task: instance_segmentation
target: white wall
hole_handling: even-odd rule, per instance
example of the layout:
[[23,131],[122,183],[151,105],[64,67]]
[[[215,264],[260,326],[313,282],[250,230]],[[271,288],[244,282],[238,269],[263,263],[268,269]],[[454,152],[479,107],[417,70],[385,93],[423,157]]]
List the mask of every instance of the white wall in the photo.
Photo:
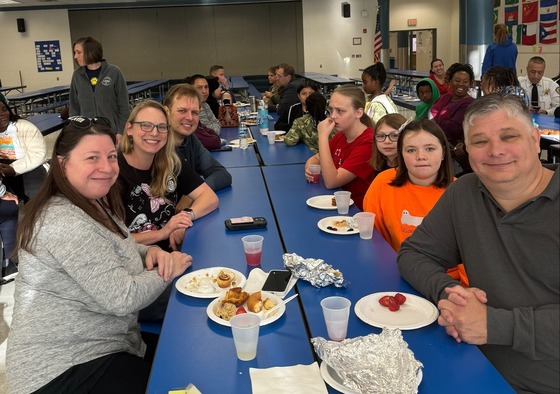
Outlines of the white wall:
[[[20,71],[23,85],[27,85],[27,91],[53,86],[69,84],[74,68],[73,63],[68,14],[66,10],[43,10],[41,11],[26,11],[0,12],[0,77],[3,86],[12,86],[20,84]],[[61,48],[62,72],[38,72],[35,54],[35,41],[50,41],[59,40]],[[17,30],[17,18],[25,19],[26,32],[20,34]]]
[[[350,18],[342,17],[341,5],[342,1],[332,0],[302,0],[303,17],[304,50],[305,70],[330,74],[337,74],[342,77],[351,78],[357,78],[361,77],[360,69],[366,68],[373,63],[373,37],[375,28],[377,9],[377,0],[345,0],[350,4],[351,14]],[[361,45],[353,45],[353,38],[361,38]],[[363,9],[367,10],[369,16],[365,18],[360,15]],[[363,33],[363,29],[367,29],[367,33]],[[357,58],[352,56],[361,55]]]

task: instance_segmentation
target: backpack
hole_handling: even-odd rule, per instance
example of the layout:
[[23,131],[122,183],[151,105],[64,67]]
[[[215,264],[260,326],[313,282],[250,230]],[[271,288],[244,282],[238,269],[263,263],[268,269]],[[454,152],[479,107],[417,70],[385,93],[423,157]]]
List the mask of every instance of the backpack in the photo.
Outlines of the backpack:
[[221,127],[235,127],[239,126],[239,120],[236,108],[232,105],[230,100],[223,100],[223,105],[219,107],[218,117]]

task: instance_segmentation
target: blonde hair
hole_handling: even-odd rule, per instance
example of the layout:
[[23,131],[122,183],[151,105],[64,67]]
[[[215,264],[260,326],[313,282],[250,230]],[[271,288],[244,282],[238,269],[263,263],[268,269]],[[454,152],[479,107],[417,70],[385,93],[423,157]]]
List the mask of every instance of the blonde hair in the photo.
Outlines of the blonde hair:
[[364,110],[363,114],[360,119],[360,122],[364,125],[373,129],[374,125],[372,120],[365,112],[366,100],[365,95],[362,89],[355,85],[339,85],[332,93],[337,93],[350,98],[351,99],[352,107],[356,110],[360,109]]
[[[168,187],[169,181],[172,180],[176,185],[177,181],[177,175],[181,170],[181,162],[175,150],[175,146],[173,138],[173,134],[169,130],[165,146],[159,151],[155,155],[151,168],[152,174],[152,181],[150,186],[151,194],[165,199],[165,195],[169,192]],[[137,116],[140,111],[146,108],[153,108],[161,111],[167,119],[167,115],[164,107],[158,102],[151,100],[146,100],[136,105],[133,109],[127,121],[127,125],[135,121]],[[119,147],[120,151],[125,154],[132,154],[134,147],[130,137],[124,136]]]
[[494,26],[493,35],[494,33],[494,41],[498,44],[506,43],[508,38],[508,32],[507,28],[505,24],[499,23]]

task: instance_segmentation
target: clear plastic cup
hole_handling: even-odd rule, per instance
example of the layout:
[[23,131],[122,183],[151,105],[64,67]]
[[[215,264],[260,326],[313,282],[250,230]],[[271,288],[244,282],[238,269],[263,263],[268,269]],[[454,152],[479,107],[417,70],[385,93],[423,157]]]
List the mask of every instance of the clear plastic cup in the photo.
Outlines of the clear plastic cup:
[[252,360],[256,357],[259,334],[260,324],[261,319],[258,315],[250,313],[245,314],[234,315],[230,320],[234,342],[238,359],[244,361]]
[[373,232],[374,226],[375,214],[370,212],[361,212],[354,215],[355,220],[360,234],[360,238],[367,240],[373,238]]
[[336,191],[338,192],[334,192],[334,194],[336,201],[337,206],[337,210],[339,214],[347,214],[349,210],[349,204],[350,200],[351,192],[347,191]]
[[310,182],[313,183],[319,183],[320,181],[321,175],[321,166],[316,164],[312,164],[314,165],[309,165],[308,168],[309,172],[313,175],[313,180]]
[[325,298],[321,301],[321,305],[329,338],[335,341],[341,341],[347,337],[347,330],[351,301],[343,297],[335,296]]
[[257,235],[249,235],[242,238],[243,246],[248,266],[256,266],[260,265],[261,261],[262,249],[264,237]]
[[275,144],[276,132],[274,131],[268,131],[267,134],[268,143],[271,145]]

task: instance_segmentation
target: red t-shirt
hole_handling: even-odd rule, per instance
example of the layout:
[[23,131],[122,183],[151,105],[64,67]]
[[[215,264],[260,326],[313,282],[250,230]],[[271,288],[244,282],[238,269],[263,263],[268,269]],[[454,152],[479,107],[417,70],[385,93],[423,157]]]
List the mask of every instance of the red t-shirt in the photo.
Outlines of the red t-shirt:
[[357,207],[362,211],[363,198],[368,188],[374,177],[374,171],[369,162],[372,155],[373,129],[367,127],[362,134],[352,142],[348,143],[343,133],[337,133],[329,142],[330,149],[332,158],[336,168],[343,168],[356,176],[356,178],[341,188],[351,192],[351,197],[354,201]]
[[440,84],[436,78],[434,74],[429,74],[429,78],[433,80],[437,87],[441,95],[448,93],[450,90],[449,86],[445,82]]

